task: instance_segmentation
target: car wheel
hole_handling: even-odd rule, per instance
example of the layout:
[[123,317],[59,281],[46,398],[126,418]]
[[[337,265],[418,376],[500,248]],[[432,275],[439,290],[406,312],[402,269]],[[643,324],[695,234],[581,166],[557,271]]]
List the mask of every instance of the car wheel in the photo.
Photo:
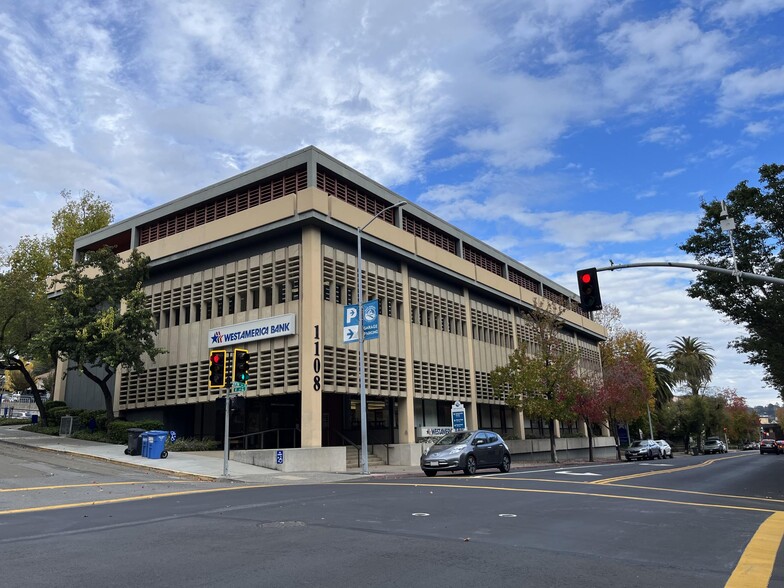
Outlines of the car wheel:
[[503,457],[501,464],[498,469],[503,473],[507,473],[510,471],[511,467],[511,460],[509,455],[505,454]]
[[424,470],[425,475],[428,477],[432,477],[436,476],[437,472],[438,471],[432,470]]
[[476,472],[476,459],[474,455],[468,455],[466,459],[466,465],[463,472],[467,475],[474,475]]

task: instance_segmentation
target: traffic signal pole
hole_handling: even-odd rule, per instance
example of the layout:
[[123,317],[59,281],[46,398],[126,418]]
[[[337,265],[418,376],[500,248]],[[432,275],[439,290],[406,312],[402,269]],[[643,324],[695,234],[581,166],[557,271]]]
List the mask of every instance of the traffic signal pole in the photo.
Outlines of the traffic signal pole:
[[735,270],[704,265],[674,262],[640,262],[642,263],[620,264],[614,264],[604,267],[596,268],[596,272],[605,271],[613,271],[621,269],[639,267],[674,267],[716,272],[734,276],[735,277],[784,285],[784,279]]
[[229,437],[230,417],[229,419],[230,411],[230,387],[226,387],[225,408],[224,435],[224,455],[223,476],[228,478],[229,472]]

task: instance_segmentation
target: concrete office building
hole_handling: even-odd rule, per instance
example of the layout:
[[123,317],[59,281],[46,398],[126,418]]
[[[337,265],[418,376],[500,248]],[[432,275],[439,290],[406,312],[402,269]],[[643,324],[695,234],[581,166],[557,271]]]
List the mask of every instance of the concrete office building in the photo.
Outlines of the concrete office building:
[[[223,415],[218,390],[208,388],[209,349],[243,347],[250,351],[251,375],[243,406],[232,414],[231,435],[249,448],[342,446],[360,441],[358,344],[344,342],[344,305],[357,303],[357,231],[382,210],[405,199],[317,149],[309,147],[78,239],[76,253],[110,244],[119,254],[137,248],[151,257],[151,277],[145,287],[150,307],[160,324],[156,344],[168,350],[142,373],[119,371],[114,382],[114,411],[130,420],[158,418],[181,436],[223,438]],[[362,232],[363,298],[380,302],[379,338],[364,342],[370,444],[412,444],[423,434],[422,427],[449,426],[451,405],[458,400],[465,406],[468,428],[482,427],[519,438],[547,436],[547,424],[508,409],[489,386],[488,373],[505,361],[519,341],[532,341],[534,332],[524,316],[538,298],[566,307],[563,337],[580,351],[582,370],[601,370],[597,345],[606,332],[579,309],[576,295],[408,201],[383,213]],[[58,384],[57,397],[76,407],[101,406],[101,396],[87,379],[72,371]],[[560,423],[560,432],[572,435],[579,431],[575,423]]]

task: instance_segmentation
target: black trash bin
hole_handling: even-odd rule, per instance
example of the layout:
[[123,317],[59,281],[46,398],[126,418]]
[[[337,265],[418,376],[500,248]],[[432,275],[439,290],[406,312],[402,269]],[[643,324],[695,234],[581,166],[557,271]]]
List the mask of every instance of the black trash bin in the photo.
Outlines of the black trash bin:
[[141,435],[145,432],[145,429],[139,428],[127,428],[128,436],[128,446],[125,451],[125,455],[141,455],[142,445],[142,439]]

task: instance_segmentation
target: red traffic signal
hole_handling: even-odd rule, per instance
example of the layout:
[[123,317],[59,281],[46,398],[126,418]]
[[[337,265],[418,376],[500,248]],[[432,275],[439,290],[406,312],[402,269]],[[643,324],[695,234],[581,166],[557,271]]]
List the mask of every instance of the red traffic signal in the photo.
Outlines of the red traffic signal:
[[209,364],[209,388],[224,388],[226,383],[226,350],[215,350],[210,353]]
[[596,268],[588,268],[577,271],[578,289],[580,296],[581,308],[587,312],[597,311],[602,309],[602,305]]

